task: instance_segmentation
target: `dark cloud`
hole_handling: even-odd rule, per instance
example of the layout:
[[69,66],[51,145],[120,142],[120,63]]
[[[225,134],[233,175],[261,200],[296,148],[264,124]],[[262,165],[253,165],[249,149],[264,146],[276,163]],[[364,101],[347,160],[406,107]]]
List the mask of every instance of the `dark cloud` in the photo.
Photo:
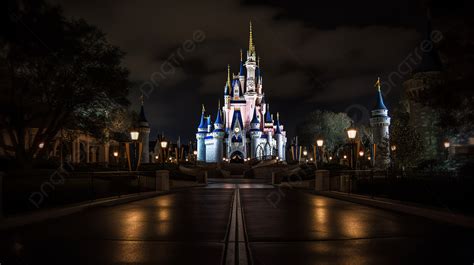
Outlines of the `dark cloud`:
[[[248,47],[248,20],[253,19],[257,52],[262,58],[262,68],[264,72],[264,90],[274,112],[279,111],[290,133],[307,111],[317,108],[325,108],[342,111],[354,104],[368,105],[374,95],[373,84],[378,75],[382,77],[396,70],[398,65],[417,45],[419,41],[417,26],[422,18],[421,5],[408,0],[384,2],[382,7],[380,1],[332,1],[313,7],[315,1],[216,1],[129,1],[57,0],[63,7],[67,15],[83,18],[105,31],[110,41],[119,46],[127,53],[124,64],[131,70],[131,77],[135,82],[130,97],[137,107],[140,87],[159,76],[159,84],[149,95],[146,101],[146,111],[154,133],[163,131],[176,139],[179,134],[185,139],[193,140],[200,112],[200,106],[203,102],[214,114],[218,99],[222,99],[227,67],[230,63],[233,73],[238,71],[239,49]],[[206,36],[188,51],[183,51],[183,46],[198,30]],[[163,67],[170,63],[170,56],[180,59],[172,63],[173,69],[164,73]],[[399,92],[395,89],[388,97],[388,102],[396,102]]]

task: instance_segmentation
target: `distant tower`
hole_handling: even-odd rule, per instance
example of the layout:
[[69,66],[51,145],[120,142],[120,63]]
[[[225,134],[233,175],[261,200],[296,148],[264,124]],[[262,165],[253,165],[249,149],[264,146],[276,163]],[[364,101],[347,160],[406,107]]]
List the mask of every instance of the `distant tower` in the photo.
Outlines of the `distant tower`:
[[139,128],[138,128],[140,139],[142,146],[141,163],[149,163],[150,160],[149,155],[149,143],[150,127],[148,122],[145,116],[143,94],[141,97],[141,107],[139,115]]
[[285,160],[285,153],[286,146],[285,148],[286,143],[285,142],[285,138],[281,131],[280,126],[279,114],[277,111],[276,129],[275,134],[277,151],[277,155],[280,159]]
[[438,113],[424,103],[429,100],[432,93],[429,91],[434,87],[443,85],[444,81],[442,77],[443,66],[434,42],[432,35],[434,37],[431,26],[431,19],[428,11],[427,24],[422,43],[426,47],[430,47],[423,50],[421,61],[415,70],[413,71],[412,76],[403,83],[405,91],[404,95],[406,99],[405,104],[406,110],[409,114],[409,124],[415,128],[417,132],[421,134],[424,149],[421,159],[436,159],[443,155],[441,143],[443,139],[441,130],[436,125],[439,120]]
[[203,104],[202,108],[202,112],[199,126],[198,127],[196,135],[197,143],[197,161],[206,161],[206,155],[205,138],[208,131],[208,120],[205,116],[205,108]]
[[224,139],[225,135],[224,126],[224,122],[222,118],[222,115],[220,105],[220,101],[218,105],[218,106],[216,119],[214,123],[213,138],[212,136],[213,146],[213,150],[215,150],[214,158],[213,160],[218,163],[221,162],[224,156],[223,151],[224,153]]
[[381,89],[381,83],[379,77],[376,83],[377,91],[376,104],[374,108],[371,112],[372,116],[370,119],[370,123],[372,128],[373,134],[373,139],[375,146],[375,168],[386,168],[390,163],[389,135],[389,128],[391,119],[388,115],[388,110],[384,103],[382,94]]
[[250,123],[250,130],[251,144],[251,148],[250,152],[251,152],[250,156],[254,158],[258,157],[258,151],[257,149],[260,142],[260,137],[261,139],[262,132],[260,128],[260,122],[257,115],[257,109],[255,106],[253,114],[253,117]]

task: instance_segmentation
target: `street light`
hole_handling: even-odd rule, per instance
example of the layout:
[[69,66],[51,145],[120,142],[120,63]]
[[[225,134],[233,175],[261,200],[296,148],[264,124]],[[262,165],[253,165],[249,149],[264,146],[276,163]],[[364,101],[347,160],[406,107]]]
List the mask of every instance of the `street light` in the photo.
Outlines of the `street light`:
[[[317,145],[316,150],[315,165],[317,169],[317,165],[318,161],[320,161],[322,162],[322,147],[324,143],[324,140],[322,139],[317,139],[316,143]],[[320,149],[321,149],[321,150],[317,150]],[[321,153],[319,153],[320,151]]]
[[318,147],[322,147],[324,143],[324,140],[320,139],[319,138],[316,142]]
[[40,142],[42,143],[39,143],[38,147],[41,149],[43,149],[45,144],[43,143],[45,142]]
[[353,140],[355,139],[357,134],[357,130],[353,127],[351,127],[347,129],[347,134],[349,139]]
[[443,143],[445,148],[448,149],[450,146],[450,142],[447,140]]
[[197,163],[197,154],[198,154],[197,150],[195,150],[193,151],[195,166]]
[[117,172],[119,169],[118,162],[118,158],[119,154],[118,151],[114,151],[113,153],[113,157],[114,156],[117,167]]
[[450,144],[449,140],[445,140],[443,144],[446,150],[446,160],[448,160],[449,156],[449,150]]
[[359,156],[362,157],[364,156],[364,151],[360,150],[362,151],[359,151]]
[[165,154],[168,144],[168,143],[163,137],[161,141],[160,140],[160,145],[162,153],[162,166],[164,170],[165,158]]
[[391,148],[392,153],[393,152],[396,151],[397,148],[396,145],[392,145]]
[[348,128],[347,131],[348,138],[349,138],[351,142],[350,147],[351,145],[351,158],[350,163],[352,168],[354,169],[354,149],[355,141],[354,143],[357,133],[357,129],[356,131],[355,127],[352,126]]
[[139,137],[139,132],[135,130],[132,130],[130,133],[131,140],[133,141],[137,141]]

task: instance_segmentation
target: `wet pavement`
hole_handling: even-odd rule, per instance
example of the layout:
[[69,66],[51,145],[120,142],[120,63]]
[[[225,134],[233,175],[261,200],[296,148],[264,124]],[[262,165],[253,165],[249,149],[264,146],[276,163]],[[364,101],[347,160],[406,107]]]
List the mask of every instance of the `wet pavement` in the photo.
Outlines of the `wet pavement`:
[[472,264],[474,260],[474,235],[473,231],[438,223],[422,218],[383,210],[293,190],[261,189],[257,190],[240,190],[251,254],[254,264],[423,264]]
[[[294,190],[280,190],[262,182],[254,183],[247,180],[210,180],[209,187],[187,190],[121,205],[91,209],[83,212],[0,233],[0,264],[210,264],[229,264],[229,231],[236,231],[231,237],[237,254],[240,244],[240,252],[255,264],[275,265],[280,264],[473,264],[474,236],[473,231],[434,222],[426,219],[364,206]],[[240,202],[236,207],[234,201]],[[239,192],[233,193],[237,187]]]

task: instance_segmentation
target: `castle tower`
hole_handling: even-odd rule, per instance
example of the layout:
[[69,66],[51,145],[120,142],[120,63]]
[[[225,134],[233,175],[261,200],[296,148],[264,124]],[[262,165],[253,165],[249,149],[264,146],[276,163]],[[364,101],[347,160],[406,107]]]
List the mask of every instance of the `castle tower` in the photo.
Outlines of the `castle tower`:
[[286,152],[285,151],[286,147],[285,146],[285,138],[281,131],[281,127],[279,117],[279,113],[277,112],[276,128],[275,135],[276,141],[277,155],[280,159],[284,160],[286,159],[285,156]]
[[382,94],[381,89],[381,83],[379,77],[376,83],[377,91],[376,104],[374,108],[371,112],[370,124],[372,128],[373,134],[373,139],[375,146],[375,167],[383,169],[387,168],[390,163],[389,135],[389,127],[391,118],[388,115],[388,110],[384,103]]
[[260,137],[261,139],[262,132],[260,128],[260,122],[257,115],[257,109],[255,106],[253,114],[253,117],[250,123],[250,130],[251,146],[250,150],[251,152],[250,156],[254,158],[258,157],[259,156],[258,151],[257,149],[260,142]]
[[245,64],[247,72],[246,85],[246,92],[249,93],[255,93],[256,87],[256,81],[257,83],[255,72],[257,66],[256,63],[256,55],[255,46],[253,42],[253,39],[252,24],[250,20],[249,29],[250,27],[249,34],[249,48],[247,52],[247,60]]
[[202,112],[199,126],[198,127],[196,135],[197,145],[197,161],[206,161],[206,153],[205,138],[208,131],[208,120],[206,116],[205,118],[205,108],[203,104],[202,108]]
[[223,121],[219,103],[215,122],[214,123],[214,128],[212,138],[212,148],[214,151],[214,155],[213,160],[218,163],[221,162],[224,156],[224,139],[225,135],[224,126],[224,121]]
[[149,143],[150,127],[148,122],[145,116],[144,106],[143,95],[141,98],[141,107],[139,115],[139,128],[138,128],[140,139],[142,146],[141,163],[148,163],[150,162],[149,151]]
[[409,124],[415,128],[417,132],[421,134],[424,152],[421,159],[435,159],[444,154],[440,143],[443,141],[442,132],[436,125],[439,119],[438,114],[434,110],[423,103],[429,100],[430,90],[435,87],[442,85],[444,81],[442,77],[443,66],[436,48],[435,42],[440,40],[432,40],[434,35],[431,26],[431,19],[428,13],[427,24],[422,43],[427,48],[423,49],[423,53],[419,64],[413,72],[412,76],[403,83],[405,93],[404,95],[406,99],[405,104],[406,110],[409,114]]

